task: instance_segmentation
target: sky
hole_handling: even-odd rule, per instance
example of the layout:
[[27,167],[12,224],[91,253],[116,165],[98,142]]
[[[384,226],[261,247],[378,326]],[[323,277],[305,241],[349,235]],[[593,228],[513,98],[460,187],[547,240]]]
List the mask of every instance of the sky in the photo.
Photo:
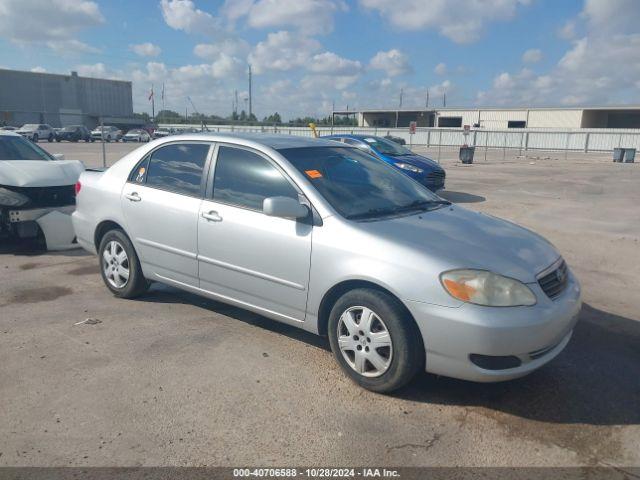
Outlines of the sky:
[[429,106],[441,107],[446,93],[446,106],[567,106],[640,104],[640,0],[184,0],[0,0],[0,68],[68,74],[72,70],[83,76],[132,80],[134,112],[152,112],[148,96],[153,85],[157,112],[162,106],[161,92],[164,84],[164,107],[177,111],[192,110],[188,97],[200,113],[230,115],[236,89],[241,110],[247,107],[249,63],[253,73],[253,112],[260,118],[278,111],[284,119],[305,115],[325,116],[335,109],[398,108],[402,91],[402,108],[424,108],[429,91]]

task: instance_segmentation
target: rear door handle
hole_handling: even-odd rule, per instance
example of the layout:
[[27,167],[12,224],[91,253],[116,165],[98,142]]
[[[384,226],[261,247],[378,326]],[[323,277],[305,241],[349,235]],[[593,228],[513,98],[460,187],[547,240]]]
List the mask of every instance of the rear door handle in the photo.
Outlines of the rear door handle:
[[127,199],[134,202],[138,202],[142,200],[138,193],[137,192],[133,192],[133,193],[124,195]]
[[219,222],[223,220],[221,216],[219,215],[217,211],[210,211],[208,212],[203,212],[202,211],[201,216],[207,220],[212,221]]

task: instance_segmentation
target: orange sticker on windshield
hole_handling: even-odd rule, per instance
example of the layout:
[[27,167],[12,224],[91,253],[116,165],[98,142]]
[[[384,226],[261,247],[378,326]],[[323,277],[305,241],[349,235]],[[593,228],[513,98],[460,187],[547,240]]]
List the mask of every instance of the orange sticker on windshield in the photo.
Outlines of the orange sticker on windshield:
[[318,178],[322,178],[323,175],[322,175],[320,171],[316,170],[306,170],[305,172],[307,175],[308,176],[313,179]]

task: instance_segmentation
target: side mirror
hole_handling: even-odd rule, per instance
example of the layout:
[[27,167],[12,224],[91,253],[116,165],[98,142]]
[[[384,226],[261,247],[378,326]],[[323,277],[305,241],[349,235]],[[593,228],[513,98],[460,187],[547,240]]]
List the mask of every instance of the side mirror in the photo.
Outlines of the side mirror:
[[52,154],[55,160],[65,160],[65,155],[60,153],[56,153],[58,154]]
[[309,210],[307,206],[303,205],[298,201],[289,197],[277,196],[279,197],[270,197],[263,200],[263,213],[266,215],[276,217],[291,218],[295,219],[307,217],[309,213]]

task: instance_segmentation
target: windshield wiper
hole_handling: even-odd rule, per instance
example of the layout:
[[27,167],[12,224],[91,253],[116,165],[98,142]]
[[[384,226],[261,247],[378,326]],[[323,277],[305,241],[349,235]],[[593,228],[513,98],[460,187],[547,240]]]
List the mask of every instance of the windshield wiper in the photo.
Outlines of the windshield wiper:
[[367,210],[367,211],[346,216],[347,219],[363,219],[372,217],[392,215],[409,211],[423,209],[426,207],[434,205],[450,205],[451,202],[444,200],[417,200],[407,205],[391,208],[375,208]]

